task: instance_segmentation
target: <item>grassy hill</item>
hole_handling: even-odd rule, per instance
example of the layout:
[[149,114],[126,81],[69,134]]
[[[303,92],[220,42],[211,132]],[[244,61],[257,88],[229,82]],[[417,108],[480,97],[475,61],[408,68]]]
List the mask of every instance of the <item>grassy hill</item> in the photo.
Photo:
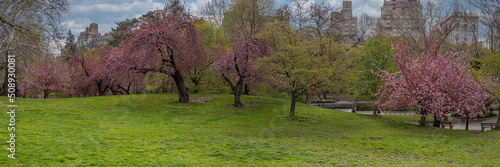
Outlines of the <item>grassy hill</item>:
[[26,166],[215,166],[394,166],[455,166],[494,165],[500,164],[500,131],[494,131],[479,133],[428,127],[424,128],[409,124],[389,116],[384,117],[355,114],[299,104],[295,118],[288,117],[289,101],[262,97],[243,96],[244,108],[232,108],[232,95],[220,94],[193,94],[191,99],[195,101],[188,104],[178,104],[176,94],[149,94],[147,95],[113,96],[82,98],[58,99],[18,99],[16,118],[16,160],[7,158],[8,134],[7,126],[9,120],[6,98],[0,98],[0,107],[4,112],[0,116],[0,138],[2,149],[0,153],[0,164]]

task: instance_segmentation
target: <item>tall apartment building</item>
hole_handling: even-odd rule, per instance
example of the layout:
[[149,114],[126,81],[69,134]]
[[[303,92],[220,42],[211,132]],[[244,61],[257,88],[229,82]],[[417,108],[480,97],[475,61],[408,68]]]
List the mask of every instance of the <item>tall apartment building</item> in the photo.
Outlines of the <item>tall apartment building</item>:
[[77,39],[76,44],[78,48],[85,48],[90,49],[98,47],[108,43],[109,38],[110,40],[111,35],[108,33],[101,35],[102,34],[98,32],[98,24],[96,23],[91,23],[90,26],[85,28],[85,31],[81,32]]
[[442,33],[450,32],[447,38],[451,41],[452,44],[458,44],[464,42],[468,44],[472,44],[473,42],[477,41],[478,37],[478,16],[468,16],[466,12],[461,12],[455,11],[452,15],[447,18],[440,24]]
[[420,4],[420,0],[384,0],[384,4],[381,8],[381,17],[377,21],[377,32],[383,34],[393,36],[397,36],[402,35],[405,33],[409,33],[412,35],[418,35],[420,30],[419,29],[418,24],[424,21],[422,11],[422,5]]
[[338,27],[338,31],[342,36],[351,37],[351,38],[356,36],[357,34],[357,17],[353,17],[352,6],[352,1],[343,1],[343,5],[341,11],[339,12],[332,12],[331,14],[332,18],[337,25],[339,25]]

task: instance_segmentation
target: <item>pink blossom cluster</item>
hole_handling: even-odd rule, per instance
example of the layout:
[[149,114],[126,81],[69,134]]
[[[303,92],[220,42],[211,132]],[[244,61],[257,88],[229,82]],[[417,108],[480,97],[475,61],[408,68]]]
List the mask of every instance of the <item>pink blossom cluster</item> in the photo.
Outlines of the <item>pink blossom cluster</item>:
[[23,80],[22,78],[23,84],[19,85],[20,94],[26,96],[36,96],[43,92],[45,98],[49,98],[49,93],[58,93],[67,94],[72,93],[72,77],[73,69],[66,64],[62,63],[55,58],[51,56],[45,56],[38,59],[36,64],[31,65],[25,68],[26,73],[24,75]]
[[211,50],[219,53],[215,54],[216,59],[211,68],[216,71],[222,76],[225,81],[233,81],[235,83],[240,81],[246,84],[252,83],[256,81],[263,81],[267,79],[261,76],[266,73],[262,68],[257,68],[256,64],[260,58],[269,56],[273,54],[273,52],[269,45],[263,40],[261,39],[251,37],[250,31],[246,30],[240,30],[238,34],[233,38],[232,43],[232,48],[228,49],[227,47],[219,46],[213,46],[217,48]]
[[448,51],[440,54],[438,42],[432,36],[426,39],[428,46],[423,53],[412,54],[407,41],[401,41],[393,45],[392,49],[394,53],[392,60],[397,64],[399,71],[394,73],[390,73],[379,69],[380,73],[376,73],[385,83],[380,92],[376,94],[377,98],[375,102],[378,105],[390,110],[399,109],[420,109],[420,115],[432,115],[439,119],[448,114],[468,115],[472,118],[483,115],[487,109],[486,105],[489,100],[489,96],[482,88],[480,84],[473,77],[470,72],[470,67],[466,62],[468,56],[465,52]]

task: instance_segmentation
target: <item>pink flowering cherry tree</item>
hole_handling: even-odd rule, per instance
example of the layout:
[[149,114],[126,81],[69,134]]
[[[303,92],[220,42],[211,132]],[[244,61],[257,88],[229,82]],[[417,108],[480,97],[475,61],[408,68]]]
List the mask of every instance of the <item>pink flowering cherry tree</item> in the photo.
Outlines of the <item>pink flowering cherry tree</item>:
[[385,82],[382,90],[376,94],[377,98],[375,102],[378,105],[390,110],[399,109],[418,109],[421,117],[420,125],[425,126],[425,120],[426,116],[435,116],[434,126],[439,126],[440,119],[448,114],[456,114],[473,118],[483,114],[487,110],[486,105],[489,99],[488,95],[475,80],[469,71],[470,67],[466,60],[468,57],[465,52],[448,51],[444,54],[439,52],[439,46],[434,34],[426,39],[429,46],[421,53],[412,54],[409,47],[408,42],[403,40],[393,45],[392,49],[394,53],[392,60],[397,64],[399,71],[394,73],[389,73],[383,70],[379,70],[376,74]]
[[38,95],[39,93],[43,93],[43,98],[49,98],[50,93],[55,93],[70,94],[72,90],[72,83],[71,79],[73,70],[66,64],[52,56],[45,56],[38,59],[37,63],[25,68],[26,72],[22,81],[22,84],[19,85],[19,89],[21,94],[30,95]]
[[109,91],[111,84],[116,76],[113,76],[111,71],[106,68],[106,60],[110,54],[109,48],[97,48],[97,49],[86,51],[81,51],[76,54],[73,59],[74,65],[78,67],[75,74],[75,80],[77,84],[77,95],[93,95],[95,91],[99,96],[103,96]]
[[212,67],[230,87],[234,95],[234,107],[242,107],[241,96],[244,90],[244,85],[258,81],[263,81],[267,79],[261,76],[267,73],[261,69],[257,68],[257,63],[260,58],[269,56],[273,54],[272,50],[268,44],[264,40],[252,37],[250,32],[242,30],[237,33],[233,38],[231,44],[233,45],[230,49],[224,46],[214,46],[217,48],[212,50],[216,52],[216,59],[212,66]]
[[189,99],[188,91],[185,85],[184,75],[190,70],[206,64],[202,61],[207,60],[205,55],[199,38],[200,34],[195,26],[195,19],[189,14],[182,11],[178,11],[174,12],[167,9],[164,11],[150,12],[147,18],[140,21],[129,28],[128,33],[131,37],[121,43],[120,46],[123,50],[124,58],[129,60],[132,69],[142,73],[155,72],[163,73],[172,77],[175,83],[179,97],[179,103],[187,103]]

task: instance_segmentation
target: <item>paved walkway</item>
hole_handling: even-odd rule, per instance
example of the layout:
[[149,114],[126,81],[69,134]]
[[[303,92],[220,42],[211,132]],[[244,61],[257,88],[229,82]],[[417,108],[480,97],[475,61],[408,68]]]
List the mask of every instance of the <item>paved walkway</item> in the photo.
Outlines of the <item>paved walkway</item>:
[[[496,123],[497,119],[496,117],[490,118],[492,117],[488,118],[469,119],[469,128],[467,129],[474,131],[481,131],[481,123]],[[453,128],[453,129],[460,130],[465,130],[466,124],[466,122],[454,117],[449,117],[448,121],[452,122]],[[373,111],[356,111],[356,114],[373,114]],[[415,113],[413,112],[396,112],[399,113],[395,115],[412,115]],[[387,113],[382,112],[381,111],[381,115],[393,115],[396,113],[392,113],[386,112]],[[351,110],[349,109],[335,109],[347,112],[351,112]],[[419,124],[417,123],[419,122],[416,121],[412,122],[408,122],[414,124]],[[491,130],[490,128],[486,128],[485,131]]]

